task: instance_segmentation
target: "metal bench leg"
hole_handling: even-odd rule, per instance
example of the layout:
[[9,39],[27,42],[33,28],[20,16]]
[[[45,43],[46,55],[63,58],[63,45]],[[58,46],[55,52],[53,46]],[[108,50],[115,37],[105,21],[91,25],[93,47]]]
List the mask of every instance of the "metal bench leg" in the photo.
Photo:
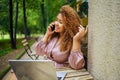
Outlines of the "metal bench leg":
[[35,59],[36,61],[39,57],[39,55],[36,56],[38,57],[34,56],[36,57]]
[[30,55],[26,49],[25,50],[26,52],[31,59],[34,60],[31,55]]

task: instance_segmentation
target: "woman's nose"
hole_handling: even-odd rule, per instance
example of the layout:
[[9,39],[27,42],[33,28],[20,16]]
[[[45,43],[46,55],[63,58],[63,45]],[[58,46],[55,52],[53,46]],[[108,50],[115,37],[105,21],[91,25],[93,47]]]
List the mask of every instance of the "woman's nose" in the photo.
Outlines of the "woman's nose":
[[55,26],[58,26],[58,22],[56,20],[55,22]]

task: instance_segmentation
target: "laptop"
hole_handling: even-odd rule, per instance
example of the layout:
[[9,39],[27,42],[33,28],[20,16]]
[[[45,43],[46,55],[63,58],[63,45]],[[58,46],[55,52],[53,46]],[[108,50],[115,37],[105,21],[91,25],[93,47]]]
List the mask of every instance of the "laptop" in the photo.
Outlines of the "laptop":
[[65,76],[66,76],[67,72],[61,72],[63,71],[56,72],[56,71],[53,61],[49,60],[9,60],[9,65],[10,63],[11,67],[13,70],[18,80],[64,80]]

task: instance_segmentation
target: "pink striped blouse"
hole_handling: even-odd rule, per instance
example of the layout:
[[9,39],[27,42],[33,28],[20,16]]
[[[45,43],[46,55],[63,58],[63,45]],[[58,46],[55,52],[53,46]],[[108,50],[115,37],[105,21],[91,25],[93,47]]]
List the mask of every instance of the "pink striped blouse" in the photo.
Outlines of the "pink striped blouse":
[[42,41],[39,41],[36,46],[36,50],[35,48],[37,54],[42,55],[46,55],[48,59],[53,60],[55,62],[55,66],[58,67],[64,67],[68,65],[69,62],[69,66],[73,68],[74,69],[79,69],[83,67],[84,67],[85,62],[84,59],[83,55],[80,49],[75,51],[68,51],[60,52],[59,48],[60,44],[56,44],[57,42],[57,38],[53,38],[50,42],[47,43]]

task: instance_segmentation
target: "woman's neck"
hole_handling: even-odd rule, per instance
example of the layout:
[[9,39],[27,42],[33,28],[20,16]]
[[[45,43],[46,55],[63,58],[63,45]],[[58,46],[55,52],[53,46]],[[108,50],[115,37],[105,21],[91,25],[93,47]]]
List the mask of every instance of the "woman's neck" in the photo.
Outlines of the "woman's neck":
[[58,37],[58,39],[57,43],[60,43],[62,39],[62,35],[60,34]]

